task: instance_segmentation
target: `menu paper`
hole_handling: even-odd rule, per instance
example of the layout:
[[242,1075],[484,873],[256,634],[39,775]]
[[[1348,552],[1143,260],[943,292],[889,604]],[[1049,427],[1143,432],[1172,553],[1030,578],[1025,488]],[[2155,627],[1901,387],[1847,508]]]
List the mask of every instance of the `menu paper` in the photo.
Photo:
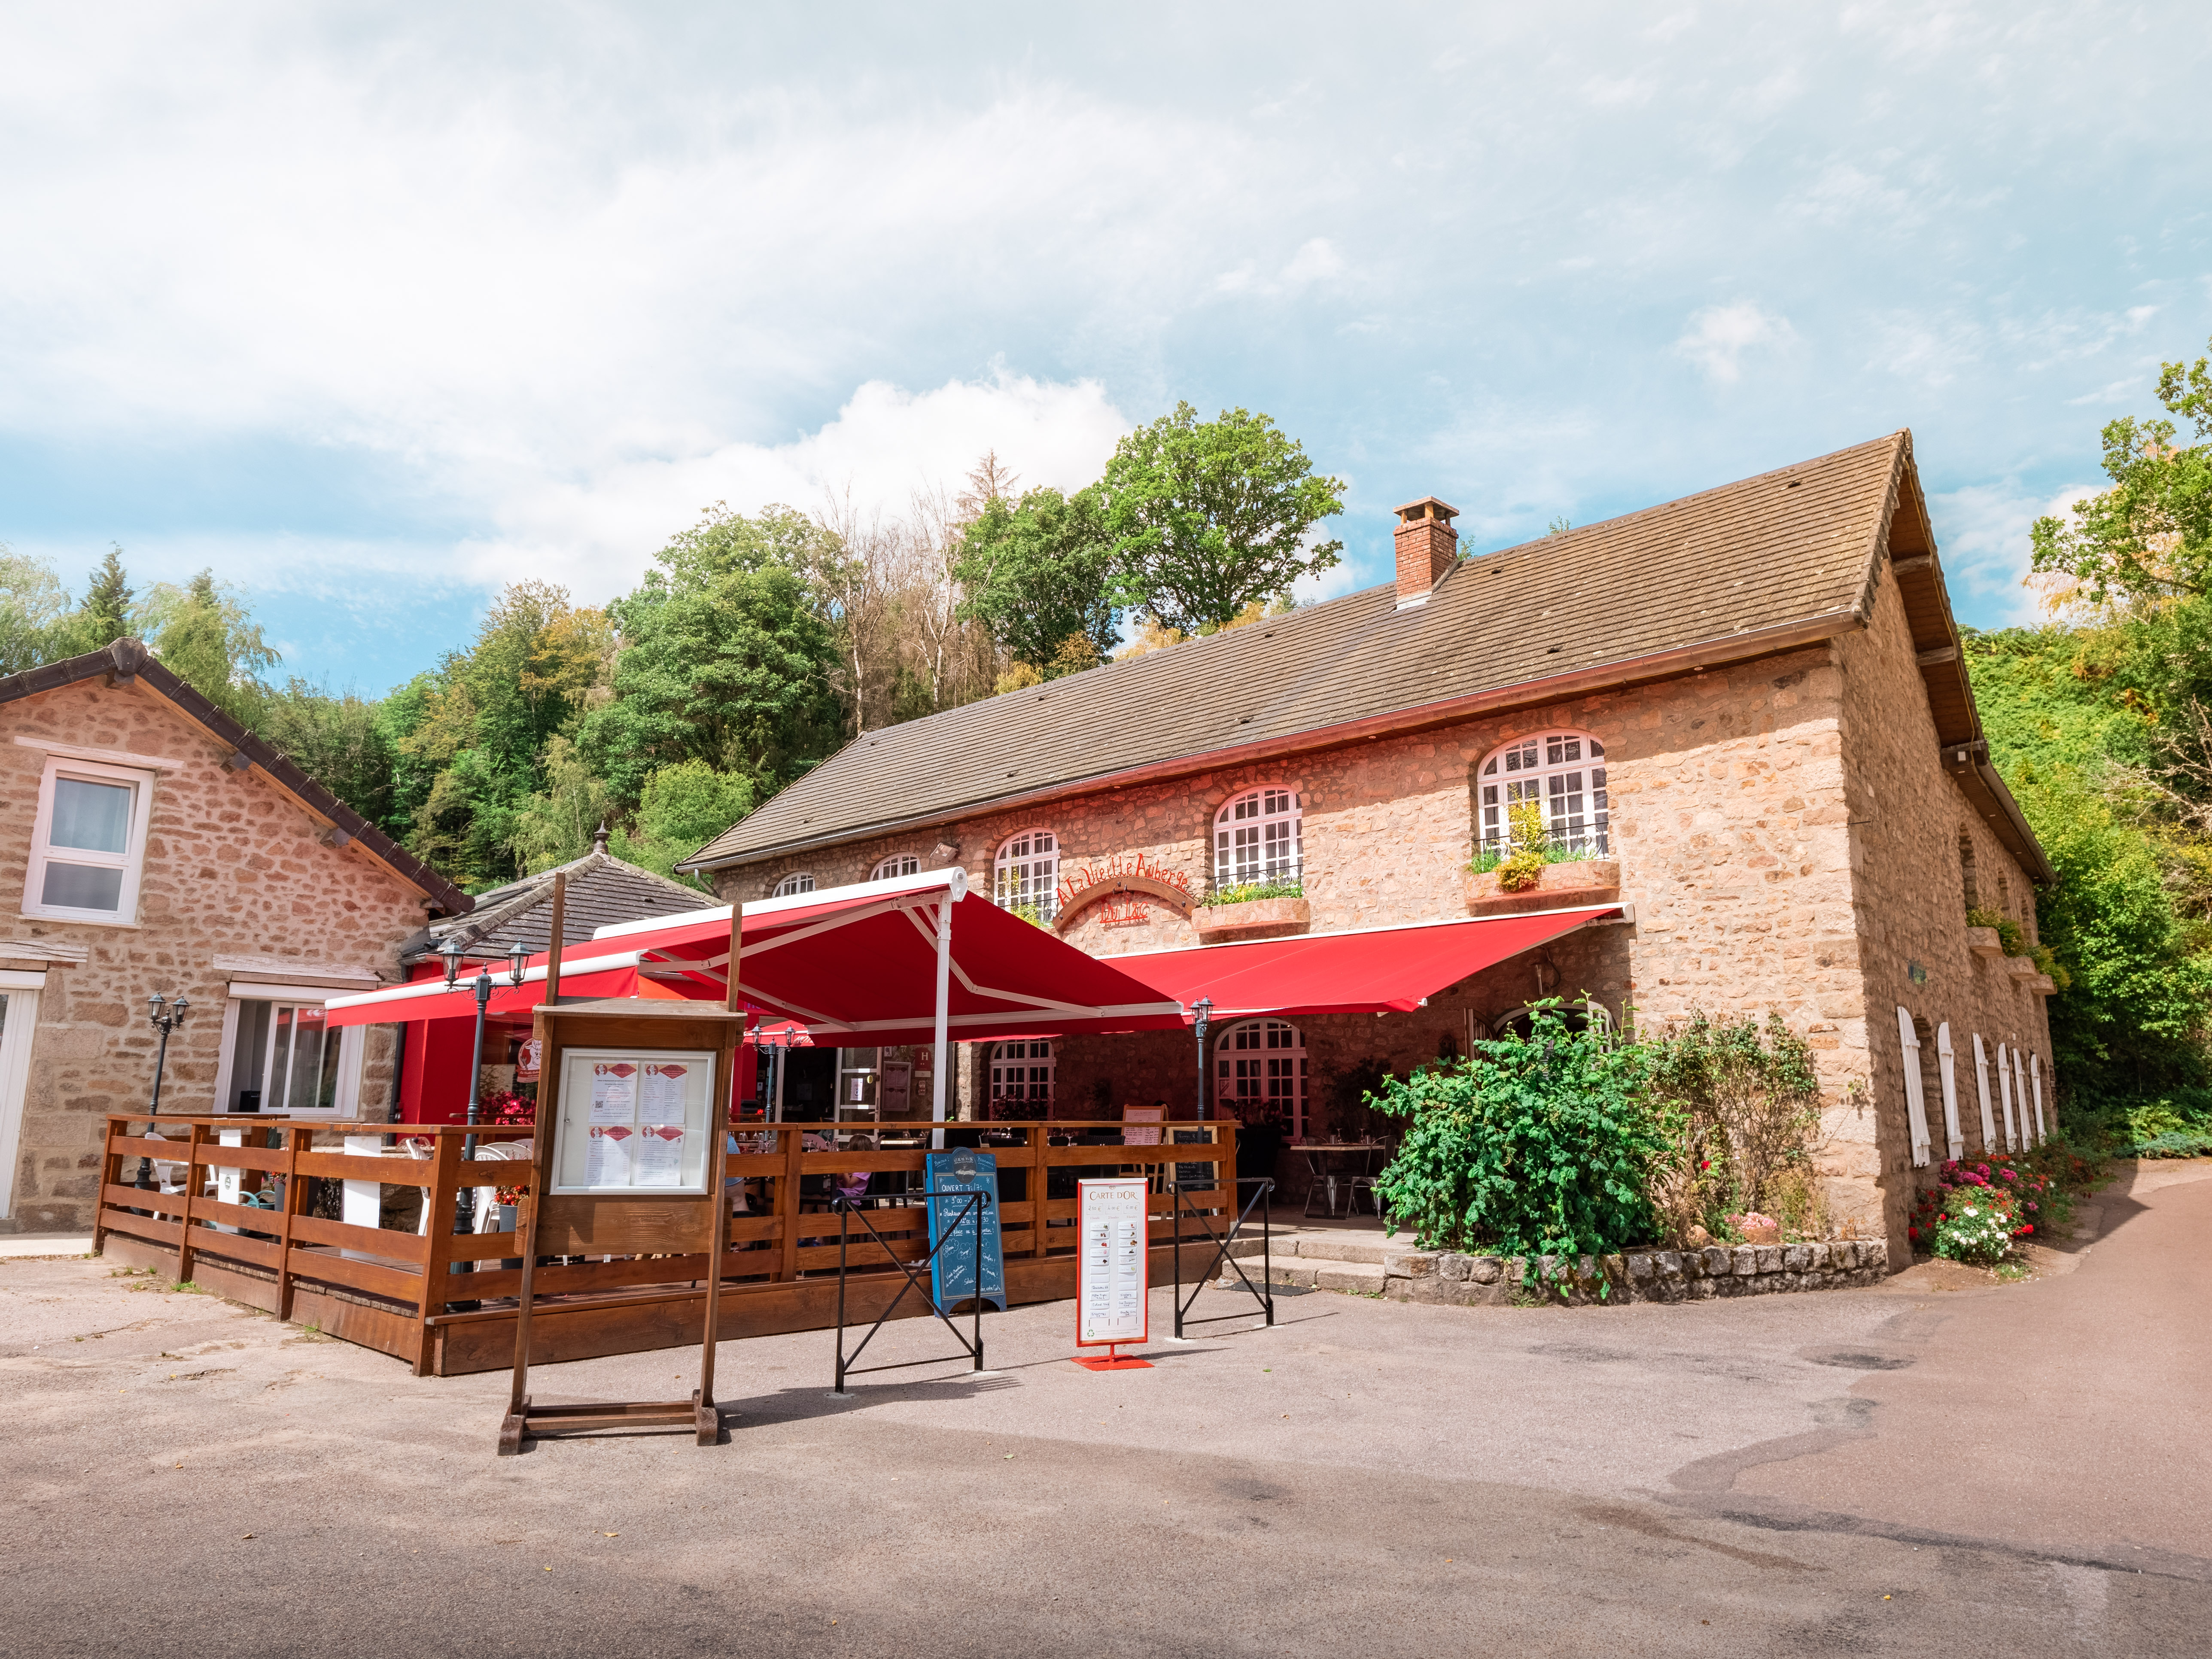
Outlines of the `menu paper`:
[[590,1122],[596,1125],[628,1124],[634,1121],[635,1108],[633,1081],[638,1068],[624,1062],[599,1062],[592,1066]]
[[605,1126],[595,1124],[590,1127],[586,1175],[586,1183],[592,1187],[631,1185],[630,1155],[628,1144],[633,1137],[633,1131],[626,1126]]
[[675,1186],[680,1183],[686,1133],[679,1123],[674,1126],[644,1126],[638,1133],[635,1159],[635,1182],[640,1186]]
[[1142,1343],[1147,1340],[1148,1183],[1141,1177],[1079,1182],[1079,1346]]
[[690,1069],[683,1065],[647,1062],[641,1066],[636,1119],[641,1125],[682,1125],[685,1121],[685,1080]]

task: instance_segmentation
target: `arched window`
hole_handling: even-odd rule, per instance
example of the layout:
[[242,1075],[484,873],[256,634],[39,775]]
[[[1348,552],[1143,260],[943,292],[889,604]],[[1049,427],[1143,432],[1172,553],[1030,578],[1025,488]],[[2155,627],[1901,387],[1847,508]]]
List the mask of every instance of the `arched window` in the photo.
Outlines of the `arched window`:
[[887,856],[878,863],[872,872],[871,879],[882,880],[919,873],[921,868],[919,856],[909,854]]
[[1272,786],[1240,793],[1221,806],[1215,821],[1215,882],[1220,887],[1260,883],[1294,882],[1300,879],[1302,866],[1301,811],[1297,793],[1285,787]]
[[1489,756],[1478,775],[1480,848],[1506,851],[1513,838],[1510,814],[1511,807],[1528,801],[1540,804],[1547,839],[1568,850],[1601,856],[1610,852],[1606,764],[1602,745],[1585,733],[1559,730],[1518,738]]
[[1292,1139],[1305,1139],[1308,1062],[1303,1036],[1297,1027],[1279,1019],[1254,1019],[1234,1024],[1222,1034],[1216,1048],[1215,1107],[1249,1122],[1262,1116],[1280,1116],[1289,1127]]
[[815,878],[810,872],[789,874],[781,879],[773,890],[772,896],[780,898],[812,892],[816,887]]
[[992,1049],[990,1063],[990,1116],[995,1120],[1031,1120],[1048,1117],[1053,1099],[1054,1062],[1052,1042],[1045,1038],[1000,1042]]
[[1040,921],[1050,921],[1057,911],[1058,848],[1055,835],[1048,830],[1033,830],[1012,837],[1001,846],[994,862],[993,899],[1000,908],[1024,912]]
[[[1613,1027],[1610,1012],[1601,1002],[1561,1002],[1553,1012],[1562,1025],[1571,1033],[1592,1030],[1602,1034],[1610,1032]],[[1534,1009],[1525,1006],[1502,1014],[1492,1022],[1492,1034],[1499,1039],[1516,1035],[1525,1041],[1529,1038],[1534,1029],[1535,1015]]]

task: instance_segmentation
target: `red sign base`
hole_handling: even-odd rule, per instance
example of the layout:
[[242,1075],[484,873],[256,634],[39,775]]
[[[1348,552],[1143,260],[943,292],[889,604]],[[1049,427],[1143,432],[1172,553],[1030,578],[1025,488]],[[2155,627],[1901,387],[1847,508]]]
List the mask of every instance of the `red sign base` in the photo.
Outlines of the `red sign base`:
[[1072,1364],[1096,1371],[1127,1369],[1152,1369],[1152,1363],[1138,1358],[1119,1356],[1117,1350],[1118,1345],[1109,1345],[1108,1356],[1103,1358],[1081,1356],[1073,1357]]

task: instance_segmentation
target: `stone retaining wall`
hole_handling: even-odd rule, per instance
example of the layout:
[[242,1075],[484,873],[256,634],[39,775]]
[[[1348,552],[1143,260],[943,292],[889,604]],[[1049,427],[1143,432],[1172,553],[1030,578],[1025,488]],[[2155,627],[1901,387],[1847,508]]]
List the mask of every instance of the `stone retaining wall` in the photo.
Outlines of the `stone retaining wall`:
[[1701,1250],[1640,1251],[1607,1256],[1510,1258],[1407,1250],[1384,1256],[1384,1299],[1460,1306],[1509,1304],[1534,1298],[1570,1304],[1664,1302],[1847,1288],[1877,1284],[1888,1273],[1887,1244],[1880,1239],[1770,1246],[1709,1247]]

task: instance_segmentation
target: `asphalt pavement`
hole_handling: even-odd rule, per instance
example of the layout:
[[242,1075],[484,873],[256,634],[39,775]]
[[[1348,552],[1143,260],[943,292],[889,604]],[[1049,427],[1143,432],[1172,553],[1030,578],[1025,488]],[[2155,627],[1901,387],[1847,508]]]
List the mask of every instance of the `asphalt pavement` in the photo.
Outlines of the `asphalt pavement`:
[[[2212,1606],[2212,1457],[2205,1447],[2212,1163],[2127,1170],[2070,1247],[2037,1254],[2033,1279],[2012,1285],[1936,1263],[1874,1290],[1617,1309],[1455,1309],[1397,1305],[1323,1291],[1279,1300],[1275,1329],[1240,1316],[1187,1346],[1154,1341],[1152,1369],[1097,1374],[1073,1366],[1070,1304],[987,1317],[988,1374],[951,1364],[856,1382],[851,1400],[833,1400],[829,1333],[726,1343],[718,1360],[728,1433],[715,1448],[665,1433],[544,1441],[519,1458],[494,1456],[505,1376],[416,1380],[395,1361],[91,1261],[0,1261],[0,1486],[15,1517],[0,1645],[9,1655],[1190,1654],[2202,1654]],[[540,1400],[681,1398],[696,1358],[667,1352],[537,1369]],[[909,1321],[887,1328],[871,1358],[915,1358],[951,1348],[940,1328]],[[1196,1312],[1237,1310],[1229,1293],[1206,1290]]]

